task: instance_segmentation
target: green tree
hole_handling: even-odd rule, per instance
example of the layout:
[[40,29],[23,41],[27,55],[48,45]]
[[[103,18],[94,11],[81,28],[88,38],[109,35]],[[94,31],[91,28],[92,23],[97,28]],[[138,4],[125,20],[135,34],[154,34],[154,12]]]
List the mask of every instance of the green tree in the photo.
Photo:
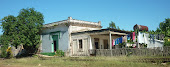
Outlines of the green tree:
[[8,16],[3,18],[2,21],[2,27],[4,34],[3,32],[3,37],[7,37],[5,38],[9,41],[7,41],[7,45],[10,44],[17,47],[19,45],[23,45],[24,49],[27,51],[27,55],[29,53],[35,53],[37,51],[37,47],[38,48],[41,41],[40,40],[40,32],[42,28],[44,21],[44,19],[43,14],[37,11],[36,12],[34,8],[28,8],[26,9],[21,9],[18,16],[16,17],[15,17],[11,15]]
[[117,29],[120,30],[119,26],[117,26]]
[[164,20],[166,21],[164,21],[159,24],[159,28],[157,28],[156,32],[160,32],[161,33],[166,35],[164,36],[170,36],[170,19],[168,18],[166,19]]
[[165,21],[161,22],[160,21],[159,28],[157,28],[156,33],[160,33],[165,35],[164,42],[164,46],[170,46],[170,41],[167,40],[170,39],[169,37],[170,35],[170,18],[166,18],[168,19],[165,19]]
[[110,24],[109,22],[109,27],[108,28],[116,29],[116,26],[114,22],[112,20]]
[[157,33],[161,33],[161,32],[160,28],[157,28],[155,32]]

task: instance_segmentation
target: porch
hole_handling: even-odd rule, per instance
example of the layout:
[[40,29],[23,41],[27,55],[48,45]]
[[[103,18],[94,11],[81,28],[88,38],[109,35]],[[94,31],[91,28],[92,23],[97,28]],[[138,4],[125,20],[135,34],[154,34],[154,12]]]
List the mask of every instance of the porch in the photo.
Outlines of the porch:
[[74,56],[88,56],[96,54],[94,53],[96,52],[92,50],[101,49],[110,49],[114,48],[112,46],[112,40],[120,37],[128,35],[129,32],[130,34],[130,32],[118,30],[116,29],[103,29],[101,30],[97,30],[89,31],[74,33],[70,34],[72,35],[71,39],[72,37],[72,42],[70,46],[71,48],[71,55]]

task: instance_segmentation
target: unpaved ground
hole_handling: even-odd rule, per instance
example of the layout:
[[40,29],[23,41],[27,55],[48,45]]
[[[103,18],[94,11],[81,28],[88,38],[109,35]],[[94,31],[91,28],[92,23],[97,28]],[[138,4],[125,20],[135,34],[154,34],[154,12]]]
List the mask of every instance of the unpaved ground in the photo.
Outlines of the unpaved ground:
[[[158,62],[159,63],[145,62],[137,62],[131,61],[131,60],[135,60],[133,59],[137,57],[75,57],[77,58],[69,57],[54,57],[50,58],[38,57],[26,57],[28,58],[23,58],[15,59],[17,58],[7,59],[3,60],[2,58],[0,61],[0,67],[170,67],[170,65],[166,63],[160,63]],[[125,60],[129,60],[129,61],[123,61]]]

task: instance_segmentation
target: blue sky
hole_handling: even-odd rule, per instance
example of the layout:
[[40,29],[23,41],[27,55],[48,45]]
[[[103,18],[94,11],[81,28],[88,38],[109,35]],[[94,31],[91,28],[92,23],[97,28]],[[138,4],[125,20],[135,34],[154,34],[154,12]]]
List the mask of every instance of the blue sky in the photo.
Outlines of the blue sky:
[[[70,16],[74,19],[96,22],[101,21],[101,23],[103,27],[104,28],[108,27],[108,26],[111,21],[115,22],[117,26],[118,26],[122,29],[129,30],[133,30],[133,26],[136,24],[148,26],[149,28],[149,30],[156,30],[157,26],[158,28],[159,23],[165,20],[165,18],[170,18],[170,4],[169,6],[170,0],[0,0],[0,19],[1,19],[6,16],[11,15],[17,16],[20,10],[20,9],[25,8],[32,8],[32,6],[36,10],[42,13],[43,13],[45,22],[44,24],[67,19]],[[3,32],[0,32],[1,35],[2,33]],[[2,29],[0,30],[1,31],[2,31]]]

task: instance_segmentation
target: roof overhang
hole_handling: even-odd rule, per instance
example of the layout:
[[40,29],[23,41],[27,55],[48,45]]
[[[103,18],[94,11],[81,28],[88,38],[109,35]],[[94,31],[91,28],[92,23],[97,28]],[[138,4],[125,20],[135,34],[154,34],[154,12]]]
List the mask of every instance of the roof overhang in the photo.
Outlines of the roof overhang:
[[114,35],[126,36],[127,35],[131,33],[129,32],[122,31],[118,30],[108,29],[100,29],[102,30],[98,30],[86,31],[82,32],[72,33],[72,35],[78,35],[82,34],[91,35],[97,35],[106,34],[107,35],[108,34],[109,36],[110,33]]

